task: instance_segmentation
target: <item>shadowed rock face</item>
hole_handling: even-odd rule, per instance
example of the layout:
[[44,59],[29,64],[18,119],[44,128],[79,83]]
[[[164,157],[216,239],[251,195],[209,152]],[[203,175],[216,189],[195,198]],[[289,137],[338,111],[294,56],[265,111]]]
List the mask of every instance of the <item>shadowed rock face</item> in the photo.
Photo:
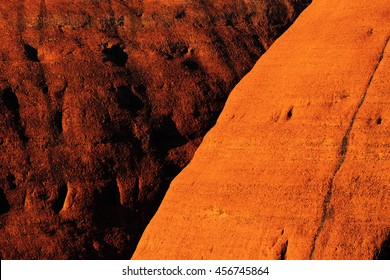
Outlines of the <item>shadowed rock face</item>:
[[109,258],[129,258],[144,228],[154,213],[171,180],[189,161],[204,135],[214,124],[231,89],[280,34],[287,28],[310,1],[306,0],[274,1],[97,1],[10,1],[0,2],[0,151],[0,254],[2,258],[58,258],[62,259]]
[[159,209],[145,231],[133,256],[135,259],[389,259],[390,213],[390,109],[389,104],[390,82],[390,26],[388,22],[390,11],[390,0],[370,2],[363,0],[315,0],[298,19],[274,44],[232,91],[215,126],[208,132],[190,164],[174,179]]

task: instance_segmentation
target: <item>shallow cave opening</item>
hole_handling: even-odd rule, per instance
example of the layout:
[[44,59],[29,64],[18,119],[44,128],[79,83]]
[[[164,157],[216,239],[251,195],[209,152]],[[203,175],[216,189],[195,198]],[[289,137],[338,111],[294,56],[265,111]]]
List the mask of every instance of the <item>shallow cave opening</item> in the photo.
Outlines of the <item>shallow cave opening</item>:
[[175,19],[181,19],[185,17],[186,15],[186,14],[185,10],[180,10],[178,11],[177,11],[175,15]]
[[123,67],[126,65],[128,58],[128,56],[124,50],[124,48],[118,45],[115,45],[110,48],[105,48],[103,51],[104,56],[105,54],[105,60],[103,61],[109,61],[113,63],[118,66]]

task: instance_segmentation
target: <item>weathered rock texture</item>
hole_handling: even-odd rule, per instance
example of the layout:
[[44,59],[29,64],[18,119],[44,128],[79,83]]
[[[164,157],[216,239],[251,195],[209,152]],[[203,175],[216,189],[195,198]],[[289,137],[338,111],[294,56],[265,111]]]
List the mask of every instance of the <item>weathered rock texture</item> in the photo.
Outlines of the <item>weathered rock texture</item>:
[[171,180],[189,161],[204,135],[215,122],[231,89],[253,65],[258,58],[289,25],[310,1],[306,0],[250,1],[239,0],[207,1],[203,0],[183,1],[111,1],[9,0],[0,2],[0,256],[5,259],[14,258],[129,258],[143,229],[155,211]]
[[284,35],[278,39],[244,79],[233,90],[215,127],[207,134],[191,162],[173,181],[157,213],[145,231],[134,255],[134,259],[355,259],[389,259],[390,217],[390,110],[389,104],[390,84],[390,1],[340,0],[315,0]]

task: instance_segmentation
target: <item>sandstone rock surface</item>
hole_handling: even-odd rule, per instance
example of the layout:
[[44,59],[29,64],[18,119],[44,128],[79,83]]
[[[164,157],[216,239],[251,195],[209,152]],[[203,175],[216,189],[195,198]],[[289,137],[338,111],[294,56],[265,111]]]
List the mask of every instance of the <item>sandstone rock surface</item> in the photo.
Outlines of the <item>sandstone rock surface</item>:
[[86,1],[82,0],[9,0],[0,2],[0,255],[1,259],[20,258],[29,259],[126,258],[130,257],[142,231],[157,207],[171,180],[189,161],[204,135],[215,122],[231,89],[253,65],[258,58],[289,25],[310,1],[304,0],[251,1],[237,0],[210,1],[202,0],[165,1],[113,0]]
[[134,255],[133,259],[388,259],[390,250],[390,109],[389,105],[390,83],[390,1],[338,0],[314,0],[287,32],[279,38],[232,92],[215,126],[205,137],[191,162],[173,181],[159,209],[144,233]]

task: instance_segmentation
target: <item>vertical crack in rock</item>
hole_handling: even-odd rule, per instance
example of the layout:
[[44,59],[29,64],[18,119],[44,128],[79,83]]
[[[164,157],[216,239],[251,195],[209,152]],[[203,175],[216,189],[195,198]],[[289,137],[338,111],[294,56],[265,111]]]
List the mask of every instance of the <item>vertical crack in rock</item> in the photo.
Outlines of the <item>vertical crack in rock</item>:
[[359,102],[357,106],[350,122],[347,130],[342,140],[340,151],[340,158],[335,170],[332,176],[329,181],[328,186],[328,190],[324,198],[323,205],[323,211],[320,224],[317,230],[312,243],[311,248],[309,255],[309,259],[312,259],[316,248],[316,244],[319,237],[323,229],[329,213],[330,209],[330,203],[332,196],[335,178],[340,169],[344,162],[348,149],[350,134],[352,130],[356,117],[366,98],[369,89],[372,83],[374,77],[384,56],[384,54],[390,39],[388,36],[385,43],[378,60],[365,88],[363,95]]
[[282,260],[286,260],[286,256],[288,247],[288,239],[283,245],[281,249],[280,256],[280,258],[278,259]]

